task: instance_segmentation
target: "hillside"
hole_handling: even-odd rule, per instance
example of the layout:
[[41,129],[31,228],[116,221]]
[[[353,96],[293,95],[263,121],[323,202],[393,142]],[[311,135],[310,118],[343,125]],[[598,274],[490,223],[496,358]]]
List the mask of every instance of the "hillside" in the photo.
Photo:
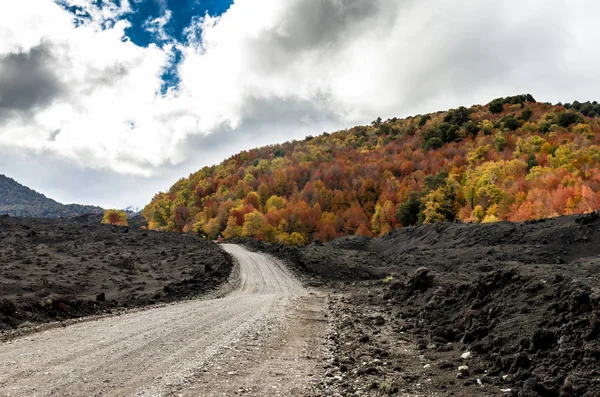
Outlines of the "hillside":
[[11,216],[52,218],[65,217],[94,213],[102,213],[103,209],[99,207],[74,204],[65,205],[57,202],[25,186],[6,176],[0,174],[0,214],[7,214]]
[[371,124],[291,142],[244,151],[215,166],[206,167],[175,183],[168,192],[157,194],[143,212],[152,229],[204,233],[210,238],[245,236],[291,244],[302,244],[317,238],[326,241],[344,235],[379,236],[399,226],[450,221],[485,223],[504,220],[521,221],[585,212],[600,208],[600,105],[596,102],[551,105],[537,102],[530,94],[496,99],[490,103],[401,119],[376,120]]

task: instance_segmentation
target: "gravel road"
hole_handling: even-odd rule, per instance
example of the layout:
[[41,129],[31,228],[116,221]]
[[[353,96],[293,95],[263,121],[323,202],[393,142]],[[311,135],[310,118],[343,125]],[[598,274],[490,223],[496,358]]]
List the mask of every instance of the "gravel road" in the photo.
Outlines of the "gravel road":
[[218,372],[220,367],[215,368],[210,362],[223,359],[229,350],[238,350],[247,336],[265,331],[266,325],[288,317],[297,307],[297,300],[307,297],[308,293],[280,262],[265,255],[251,252],[237,245],[221,246],[236,258],[239,264],[239,287],[221,299],[191,301],[47,330],[0,345],[0,396],[161,396],[187,394],[186,390],[196,389],[201,378],[204,395],[219,395],[210,391],[210,371]]

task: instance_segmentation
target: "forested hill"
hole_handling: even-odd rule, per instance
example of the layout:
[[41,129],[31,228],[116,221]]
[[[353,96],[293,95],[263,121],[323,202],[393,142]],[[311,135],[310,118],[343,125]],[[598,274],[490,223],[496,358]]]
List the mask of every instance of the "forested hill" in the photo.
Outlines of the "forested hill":
[[174,184],[168,192],[157,194],[143,212],[153,229],[203,233],[212,239],[220,234],[227,238],[240,235],[293,244],[305,243],[314,239],[329,240],[342,235],[381,235],[393,228],[421,223],[452,221],[472,222],[521,221],[600,209],[600,105],[595,102],[551,105],[546,103],[537,103],[531,95],[495,99],[491,103],[401,119],[377,120],[369,125],[242,152],[215,166],[206,167]]
[[0,214],[7,214],[12,216],[33,217],[43,217],[50,218],[65,217],[93,213],[102,213],[104,210],[99,207],[74,204],[64,205],[53,200],[29,188],[22,185],[10,178],[0,174]]

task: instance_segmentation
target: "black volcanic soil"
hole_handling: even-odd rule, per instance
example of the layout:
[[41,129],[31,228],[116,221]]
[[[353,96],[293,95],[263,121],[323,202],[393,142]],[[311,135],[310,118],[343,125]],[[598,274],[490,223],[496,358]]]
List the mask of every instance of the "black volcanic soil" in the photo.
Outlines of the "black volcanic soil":
[[[323,244],[317,242],[301,249],[245,240],[248,246],[280,257],[308,282],[331,290],[328,306],[328,354],[315,395],[431,395],[541,397],[600,397],[600,215],[596,213],[519,224],[501,223],[478,225],[449,223],[397,229],[378,239],[347,237]],[[102,226],[97,215],[62,221],[0,217],[0,330],[49,321],[67,319],[114,310],[194,297],[215,287],[227,278],[232,268],[231,258],[211,242],[189,235],[142,231],[139,223],[126,228]]]
[[330,284],[335,286],[337,282],[346,281],[379,280],[388,275],[389,264],[386,258],[380,255],[373,246],[373,240],[363,237],[353,237],[343,237],[324,244],[317,242],[310,245],[298,248],[279,244],[273,244],[246,238],[234,238],[231,242],[244,245],[251,249],[268,253],[285,261],[300,278],[313,284],[319,285]]
[[142,231],[140,218],[131,218],[129,228],[100,225],[101,216],[91,215],[67,219],[54,220],[0,216],[0,331],[22,326],[109,312],[114,309],[137,307],[162,302],[168,302],[194,297],[215,288],[229,276],[232,268],[232,259],[214,243],[191,235]]
[[500,223],[481,225],[447,223],[398,229],[378,239],[349,237],[323,244],[313,244],[299,249],[253,242],[247,245],[266,251],[287,261],[294,269],[311,274],[314,279],[335,289],[329,300],[329,359],[324,366],[318,395],[401,395],[405,393],[465,396],[563,397],[600,395],[600,215],[594,213],[582,216],[572,216],[520,224]]

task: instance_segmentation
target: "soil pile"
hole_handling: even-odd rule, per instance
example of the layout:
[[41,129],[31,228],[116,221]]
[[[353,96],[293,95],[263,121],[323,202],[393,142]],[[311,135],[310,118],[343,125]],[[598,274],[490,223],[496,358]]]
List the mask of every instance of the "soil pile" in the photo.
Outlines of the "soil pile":
[[101,216],[88,215],[69,219],[45,219],[0,217],[0,331],[19,326],[78,317],[106,312],[116,308],[133,307],[194,297],[214,288],[226,280],[232,269],[232,259],[214,243],[192,235],[146,231],[139,228],[143,221],[137,218],[129,219],[131,227],[116,227],[100,224]]
[[[321,393],[349,395],[355,392],[377,395],[434,391],[457,395],[500,395],[520,397],[551,396],[600,396],[600,215],[591,214],[514,224],[504,222],[484,225],[446,223],[398,229],[374,240],[352,237],[297,249],[273,246],[260,247],[333,283],[339,293],[332,297],[330,307],[332,356],[326,367]],[[365,273],[354,273],[353,269],[364,269]]]
[[586,215],[562,217],[551,219],[518,223],[503,222],[477,225],[471,224],[443,223],[396,229],[378,239],[371,241],[376,251],[387,259],[396,268],[404,266],[425,266],[437,271],[457,272],[457,267],[470,269],[482,263],[513,262],[523,265],[532,264],[559,264],[570,263],[576,259],[600,255],[600,245],[592,242],[599,241],[598,226],[600,222],[595,212]]
[[[461,361],[479,370],[480,374],[463,373],[458,377],[477,388],[491,386],[517,396],[597,396],[600,391],[600,291],[598,280],[600,265],[600,220],[596,212],[588,215],[567,217],[523,224],[463,225],[443,225],[394,231],[377,242],[379,248],[398,266],[429,264],[435,271],[418,269],[408,281],[399,281],[390,286],[382,298],[391,300],[396,310],[395,315],[403,320],[399,332],[408,330],[419,341],[421,350],[439,352],[440,359],[457,356],[445,352],[457,349],[469,352],[469,359]],[[461,362],[455,361],[449,368],[455,372]]]
[[[436,279],[426,291],[417,290],[411,293],[408,284],[391,286],[382,298],[392,300],[396,316],[402,320],[398,332],[409,331],[419,342],[420,350],[439,354],[439,359],[458,358],[456,354],[446,354],[457,349],[470,352],[469,365],[480,370],[480,375],[472,374],[488,384],[496,386],[500,389],[514,389],[517,396],[583,396],[590,391],[600,391],[599,367],[600,347],[597,338],[599,334],[600,294],[595,277],[581,279],[570,277],[538,266],[538,272],[520,272],[518,268],[491,271],[480,276],[472,282],[445,282],[441,274],[436,274]],[[461,363],[455,359],[454,365],[449,366],[450,376]],[[465,375],[459,379],[471,379]]]

